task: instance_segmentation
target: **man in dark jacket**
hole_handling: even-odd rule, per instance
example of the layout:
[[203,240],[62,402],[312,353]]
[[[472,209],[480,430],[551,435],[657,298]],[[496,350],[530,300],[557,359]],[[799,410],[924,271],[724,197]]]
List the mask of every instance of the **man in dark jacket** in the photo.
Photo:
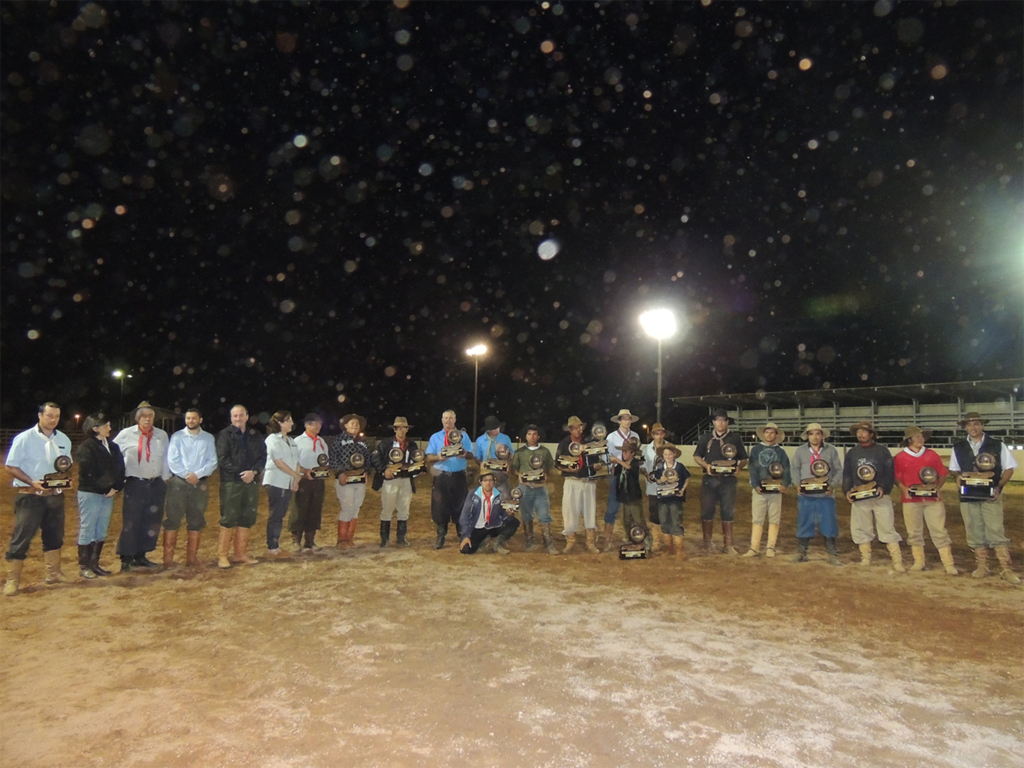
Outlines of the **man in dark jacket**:
[[[741,470],[746,466],[748,457],[739,433],[729,431],[729,425],[735,422],[724,409],[717,409],[713,415],[713,429],[699,437],[693,454],[695,460],[703,469],[700,498],[704,546],[710,554],[713,550],[713,525],[716,505],[720,507],[720,512],[724,543],[723,550],[726,554],[738,554],[733,545],[733,532],[736,496],[738,482],[736,471]],[[732,471],[721,471],[715,467],[725,467],[724,462],[733,461]],[[725,454],[734,451],[731,458]]]
[[[857,437],[858,444],[847,452],[843,472],[843,490],[851,504],[851,533],[853,541],[860,547],[862,566],[869,566],[871,561],[871,544],[877,531],[878,539],[886,545],[895,571],[904,572],[900,547],[901,537],[894,527],[894,509],[889,495],[895,483],[894,459],[888,448],[875,443],[876,433],[872,424],[866,420],[850,426],[850,432]],[[854,497],[854,488],[861,488],[874,482],[874,494],[859,499]]]
[[[386,547],[390,537],[391,519],[392,513],[397,515],[396,545],[404,547],[412,546],[407,539],[408,522],[412,495],[415,491],[415,476],[405,468],[413,464],[413,455],[418,449],[417,443],[407,437],[411,426],[405,417],[396,417],[392,426],[396,436],[381,440],[375,450],[376,460],[373,465],[384,468],[375,472],[372,487],[381,494],[380,537],[380,548]],[[392,459],[392,450],[401,455],[397,461]]]
[[485,552],[490,549],[500,554],[506,555],[511,553],[503,545],[514,535],[519,526],[519,520],[508,514],[501,504],[502,498],[495,486],[495,475],[493,471],[483,468],[479,477],[481,483],[479,487],[469,492],[465,500],[459,520],[459,530],[462,537],[460,550],[462,554],[473,554],[478,551]]
[[[220,471],[220,488],[221,526],[218,547],[218,567],[230,568],[232,563],[255,564],[255,560],[248,556],[247,547],[251,527],[256,523],[259,492],[258,476],[265,469],[267,458],[264,436],[249,427],[247,407],[235,404],[230,411],[231,425],[220,432],[216,440],[217,461]],[[234,540],[234,555],[229,560],[229,550]]]

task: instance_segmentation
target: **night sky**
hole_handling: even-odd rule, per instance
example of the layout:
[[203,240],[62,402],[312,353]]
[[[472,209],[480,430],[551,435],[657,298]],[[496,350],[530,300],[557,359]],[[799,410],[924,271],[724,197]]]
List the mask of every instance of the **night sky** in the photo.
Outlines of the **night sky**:
[[[536,419],[554,439],[568,415],[603,420],[623,407],[654,420],[657,347],[636,322],[644,308],[675,308],[687,328],[665,344],[665,396],[896,384],[1021,376],[1024,239],[1022,56],[1024,3],[918,3],[399,3],[4,2],[2,6],[2,421],[7,428],[32,424],[36,402],[54,398],[70,413],[117,408],[120,388],[110,371],[126,370],[125,409],[144,398],[167,408],[201,407],[209,429],[225,426],[233,402],[251,410],[366,414],[371,433],[403,414],[426,435],[449,406],[471,427],[474,371],[465,349],[482,340],[492,350],[480,363],[480,418],[494,411],[512,431]],[[667,425],[681,432],[683,414],[666,406]]]

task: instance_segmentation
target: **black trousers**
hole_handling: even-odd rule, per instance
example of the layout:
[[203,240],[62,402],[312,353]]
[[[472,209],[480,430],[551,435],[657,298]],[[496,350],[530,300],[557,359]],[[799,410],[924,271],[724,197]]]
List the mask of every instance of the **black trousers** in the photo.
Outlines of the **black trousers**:
[[433,482],[431,494],[431,518],[436,525],[447,527],[450,521],[458,528],[459,517],[468,492],[467,479],[464,471],[452,473],[443,473],[433,477]]
[[289,519],[289,531],[294,535],[300,535],[306,531],[320,530],[322,521],[322,508],[325,496],[325,481],[302,478],[299,483],[299,487],[294,496],[293,512]]
[[156,547],[162,519],[167,486],[162,478],[145,479],[129,477],[125,483],[122,507],[122,529],[117,548],[117,554],[124,559],[131,558],[153,551]]
[[480,546],[486,539],[498,536],[503,536],[506,540],[511,539],[518,529],[520,522],[517,518],[509,517],[505,521],[500,528],[476,528],[472,529],[469,535],[470,542],[469,546],[463,545],[460,551],[464,554],[474,554]]
[[14,505],[15,519],[9,548],[4,559],[9,560],[25,560],[31,543],[37,531],[42,531],[42,547],[44,552],[60,549],[63,543],[65,517],[63,493],[47,496],[20,494],[15,498]]

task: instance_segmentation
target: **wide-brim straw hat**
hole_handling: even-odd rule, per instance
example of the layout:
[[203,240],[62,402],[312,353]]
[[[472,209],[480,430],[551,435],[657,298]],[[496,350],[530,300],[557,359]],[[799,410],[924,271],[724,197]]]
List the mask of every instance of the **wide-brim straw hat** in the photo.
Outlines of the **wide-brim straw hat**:
[[136,407],[132,413],[132,419],[136,421],[138,420],[138,414],[140,410],[147,409],[153,411],[155,418],[156,410],[149,402],[144,400]]
[[678,447],[671,443],[665,441],[659,448],[659,453],[663,453],[664,449],[671,449],[673,452],[675,457],[678,458],[681,456],[682,451]]
[[668,435],[668,430],[664,425],[659,422],[653,423],[648,430],[648,434],[653,435],[657,431],[663,431]]
[[982,425],[986,425],[989,423],[987,419],[983,419],[979,412],[969,412],[964,415],[962,419],[957,422],[959,427],[964,428],[968,421],[980,421]]
[[801,440],[805,442],[808,438],[808,432],[816,430],[822,432],[823,439],[828,438],[831,434],[830,430],[822,427],[819,423],[810,423],[801,434]]
[[367,422],[366,418],[355,413],[351,413],[342,416],[339,423],[343,426],[353,419],[359,420],[360,425],[360,432],[365,431]]
[[631,414],[630,409],[620,409],[617,415],[611,416],[609,420],[620,423],[627,418],[630,424],[640,420],[640,417]]
[[863,420],[855,424],[850,426],[849,430],[852,435],[856,435],[856,432],[861,429],[865,429],[871,432],[873,436],[877,437],[877,432],[871,421]]
[[403,427],[410,428],[413,426],[410,425],[405,417],[396,417],[393,424],[391,426],[392,428]]
[[579,427],[584,428],[588,425],[575,416],[571,416],[563,427],[563,431],[569,431],[573,427]]
[[770,422],[756,429],[755,432],[758,438],[764,441],[764,431],[769,428],[774,428],[777,432],[775,443],[781,443],[785,441],[786,437],[786,433],[778,427],[775,423]]
[[917,435],[923,435],[926,442],[932,436],[933,432],[930,430],[922,430],[915,425],[908,425],[905,430],[904,438],[900,441],[900,446],[904,447],[908,446],[911,438]]

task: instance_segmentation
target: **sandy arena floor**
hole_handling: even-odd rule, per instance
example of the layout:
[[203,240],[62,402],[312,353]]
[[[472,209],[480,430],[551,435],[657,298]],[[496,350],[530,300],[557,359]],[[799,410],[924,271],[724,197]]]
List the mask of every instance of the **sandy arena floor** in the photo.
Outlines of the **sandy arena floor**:
[[[460,556],[453,545],[435,553],[426,482],[412,505],[411,549],[377,548],[378,495],[369,491],[353,550],[265,562],[265,497],[251,547],[262,563],[223,571],[214,567],[218,516],[214,483],[201,554],[207,567],[80,581],[75,563],[76,505],[68,503],[64,569],[73,583],[44,587],[38,537],[29,556],[21,595],[1,600],[0,765],[22,768],[246,766],[297,768],[349,766],[846,766],[998,768],[1024,765],[1024,590],[993,578],[974,580],[954,495],[946,498],[960,578],[945,576],[931,547],[927,572],[897,575],[880,545],[871,568],[858,568],[848,532],[848,506],[840,502],[842,569],[827,565],[819,539],[808,564],[792,564],[795,500],[786,498],[780,557],[748,559],[700,554],[696,489],[686,503],[687,557],[623,562],[614,554],[558,556],[523,552],[521,535],[510,545],[513,555]],[[1021,488],[1007,496],[1007,518],[1019,563],[1022,535]],[[0,496],[0,534],[7,542],[12,522],[12,491],[6,486]],[[740,493],[736,546],[749,539],[749,494]],[[319,543],[334,543],[335,502],[329,493]],[[121,521],[118,504],[109,534],[109,565]],[[560,482],[551,494],[558,528]]]

